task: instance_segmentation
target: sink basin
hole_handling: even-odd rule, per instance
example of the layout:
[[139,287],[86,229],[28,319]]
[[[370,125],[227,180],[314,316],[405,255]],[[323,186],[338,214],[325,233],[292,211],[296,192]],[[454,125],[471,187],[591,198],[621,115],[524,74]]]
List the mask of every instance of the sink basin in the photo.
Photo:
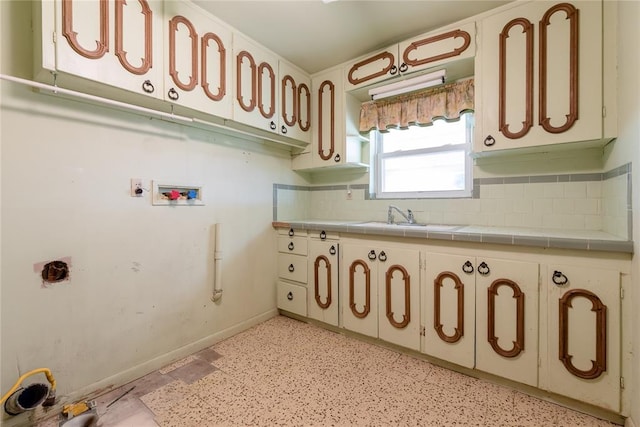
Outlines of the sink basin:
[[389,224],[385,222],[379,221],[371,221],[359,223],[353,225],[360,226],[383,228],[408,227],[411,228],[423,228],[429,231],[450,231],[455,230],[461,227],[461,225],[434,224],[416,223],[411,224],[406,222],[402,222]]

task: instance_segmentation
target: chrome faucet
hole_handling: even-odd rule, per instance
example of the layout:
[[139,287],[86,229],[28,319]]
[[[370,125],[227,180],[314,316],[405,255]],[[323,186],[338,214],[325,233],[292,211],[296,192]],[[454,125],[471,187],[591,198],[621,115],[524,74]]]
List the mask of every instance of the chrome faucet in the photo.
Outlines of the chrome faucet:
[[409,224],[416,224],[415,219],[413,213],[410,209],[407,209],[407,214],[404,214],[397,206],[393,205],[389,205],[388,212],[388,218],[387,222],[388,224],[392,224],[394,223],[394,219],[393,210],[397,211]]

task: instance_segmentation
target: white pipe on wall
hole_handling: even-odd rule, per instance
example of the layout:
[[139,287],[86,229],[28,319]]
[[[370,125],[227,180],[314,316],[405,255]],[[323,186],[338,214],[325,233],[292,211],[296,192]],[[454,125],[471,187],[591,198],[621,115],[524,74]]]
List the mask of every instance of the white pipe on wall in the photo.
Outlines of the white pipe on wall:
[[220,251],[221,243],[221,224],[217,222],[213,228],[214,237],[213,235],[214,247],[214,278],[213,293],[211,299],[213,302],[217,302],[221,300],[223,291],[222,288],[222,283],[221,279],[222,275],[221,266],[222,255],[222,251]]

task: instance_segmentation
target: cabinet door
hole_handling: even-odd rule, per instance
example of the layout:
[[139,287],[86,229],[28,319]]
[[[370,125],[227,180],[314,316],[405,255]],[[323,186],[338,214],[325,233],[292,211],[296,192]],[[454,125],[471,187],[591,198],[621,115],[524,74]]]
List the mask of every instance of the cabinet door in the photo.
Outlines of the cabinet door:
[[423,311],[425,315],[425,331],[422,352],[456,364],[470,368],[475,366],[475,257],[469,257],[445,254],[426,253],[426,277],[423,290]]
[[602,3],[598,1],[574,1],[568,3],[530,2],[486,18],[481,24],[481,55],[476,58],[476,69],[480,69],[478,97],[478,112],[482,115],[476,134],[474,151],[486,151],[600,139],[603,135],[602,60]]
[[349,91],[359,87],[370,85],[390,78],[400,74],[398,67],[398,44],[394,45],[382,50],[366,55],[355,60],[345,66],[345,90]]
[[476,368],[490,373],[533,386],[538,385],[538,300],[539,264],[493,259],[486,259],[478,257],[476,269]]
[[308,302],[308,317],[336,326],[339,326],[339,314],[338,259],[338,241],[320,241],[313,239],[309,243],[308,276],[308,290],[307,294]]
[[393,248],[391,249],[381,249],[378,254],[378,321],[379,339],[415,350],[420,350],[420,286],[420,252],[415,250]]
[[321,167],[334,165],[342,163],[344,155],[343,149],[345,136],[344,101],[344,87],[342,79],[342,69],[338,68],[331,71],[313,77],[312,82],[313,89],[312,102],[313,129],[312,142],[312,167]]
[[278,58],[273,54],[235,32],[234,37],[234,57],[233,66],[235,78],[235,94],[233,106],[233,118],[237,121],[261,129],[273,132],[278,132],[279,121],[278,117],[280,108],[278,90],[279,82],[278,71]]
[[399,44],[399,63],[398,68],[403,73],[408,73],[430,68],[441,66],[451,61],[460,60],[466,58],[472,58],[475,54],[475,21],[465,24],[453,27],[449,29],[432,32],[407,40]]
[[279,64],[280,88],[280,96],[279,131],[282,135],[309,143],[311,142],[311,80],[306,74],[293,66],[281,60]]
[[[158,98],[162,98],[162,24],[163,2],[154,0],[117,0],[113,3],[106,0],[62,0],[55,2],[56,41],[55,45],[57,70],[94,81]],[[50,42],[52,35],[43,30],[43,45],[45,49],[52,48]],[[51,8],[43,7],[43,22],[54,19],[50,14]]]
[[549,389],[554,392],[602,407],[615,412],[620,410],[620,275],[618,271],[592,268],[582,266],[550,265],[546,284],[548,292],[548,357]]
[[230,62],[232,33],[230,29],[214,19],[200,8],[188,2],[165,2],[165,44],[167,53],[165,63],[165,99],[173,103],[225,118],[231,118],[231,66]]
[[378,250],[373,247],[362,245],[345,244],[341,246],[342,256],[341,270],[342,292],[342,315],[344,328],[369,336],[378,337],[378,304],[377,273],[377,262]]

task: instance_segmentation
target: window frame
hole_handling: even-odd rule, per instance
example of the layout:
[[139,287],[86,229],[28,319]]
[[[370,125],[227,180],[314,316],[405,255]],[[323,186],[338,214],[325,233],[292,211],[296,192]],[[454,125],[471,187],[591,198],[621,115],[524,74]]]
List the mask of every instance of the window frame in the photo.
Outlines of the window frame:
[[[372,199],[423,199],[446,198],[471,198],[473,194],[473,160],[471,156],[473,139],[475,115],[472,111],[464,114],[466,118],[465,135],[465,144],[443,145],[435,147],[384,153],[382,148],[383,136],[378,130],[371,133],[373,141],[371,145],[373,159],[370,180],[370,185],[373,190],[370,195]],[[382,164],[385,159],[445,152],[459,151],[464,149],[465,157],[465,187],[461,190],[433,191],[382,192],[383,171]],[[462,119],[462,115],[458,120]],[[450,122],[452,120],[444,120]]]

